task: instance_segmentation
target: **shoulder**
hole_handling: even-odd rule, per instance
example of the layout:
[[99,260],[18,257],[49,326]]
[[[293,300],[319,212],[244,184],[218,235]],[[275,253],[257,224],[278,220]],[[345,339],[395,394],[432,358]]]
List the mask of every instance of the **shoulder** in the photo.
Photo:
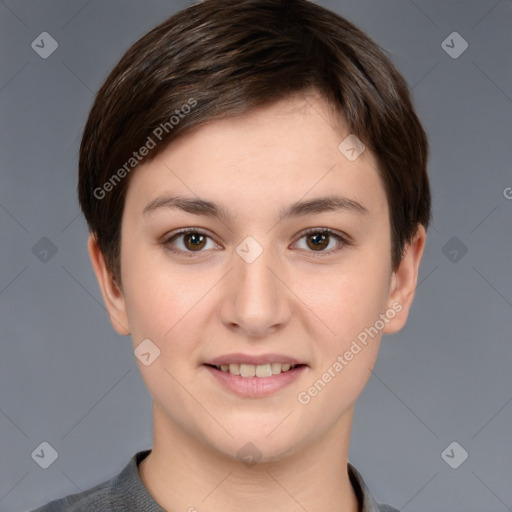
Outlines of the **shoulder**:
[[149,454],[150,450],[146,450],[135,454],[121,472],[112,478],[87,490],[66,496],[50,502],[45,505],[34,510],[31,512],[88,512],[92,510],[106,512],[123,512],[127,510],[147,510],[160,512],[161,510],[152,499],[141,480],[138,471],[138,464]]
[[52,501],[45,505],[36,509],[31,512],[83,512],[93,510],[103,510],[108,511],[112,510],[110,495],[110,490],[113,479],[102,483],[88,490],[77,493]]

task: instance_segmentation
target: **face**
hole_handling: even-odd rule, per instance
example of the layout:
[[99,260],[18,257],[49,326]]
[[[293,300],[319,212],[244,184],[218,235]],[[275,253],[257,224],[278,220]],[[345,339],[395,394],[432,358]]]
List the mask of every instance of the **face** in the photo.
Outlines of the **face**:
[[[222,454],[232,457],[248,442],[254,444],[264,460],[277,460],[346,427],[354,404],[368,380],[378,352],[381,334],[397,331],[405,321],[412,296],[424,238],[421,234],[406,256],[401,268],[392,273],[389,208],[374,156],[367,148],[356,158],[338,148],[350,133],[341,121],[335,121],[327,104],[318,96],[289,98],[235,118],[212,122],[179,139],[151,161],[139,166],[131,178],[123,215],[121,243],[122,291],[117,292],[103,279],[102,291],[117,330],[123,334],[131,333],[135,348],[142,344],[146,364],[139,360],[140,370],[155,403],[155,420],[186,433]],[[101,282],[101,257],[92,249],[93,262]]]

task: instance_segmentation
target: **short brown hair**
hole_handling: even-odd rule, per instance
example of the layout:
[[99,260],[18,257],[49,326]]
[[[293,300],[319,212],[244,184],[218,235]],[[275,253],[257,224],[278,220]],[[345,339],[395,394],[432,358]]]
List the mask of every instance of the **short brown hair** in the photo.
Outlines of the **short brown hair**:
[[393,270],[400,264],[406,242],[411,241],[419,224],[427,227],[430,219],[430,192],[427,172],[428,140],[413,107],[406,81],[378,45],[354,25],[338,15],[307,0],[206,0],[177,13],[142,37],[127,51],[109,75],[97,95],[86,124],[80,148],[78,193],[80,204],[91,232],[95,235],[112,276],[120,283],[120,229],[130,170],[138,164],[133,151],[147,147],[145,161],[153,158],[178,137],[208,121],[241,114],[256,107],[308,90],[315,90],[341,113],[349,129],[376,155],[389,204]]

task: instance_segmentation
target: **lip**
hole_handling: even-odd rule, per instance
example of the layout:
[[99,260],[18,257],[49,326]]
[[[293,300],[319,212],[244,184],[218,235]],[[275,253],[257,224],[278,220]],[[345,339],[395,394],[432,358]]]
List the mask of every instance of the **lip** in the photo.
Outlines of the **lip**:
[[[302,365],[284,372],[268,377],[243,377],[219,370],[205,364],[203,366],[223,388],[243,397],[254,398],[259,398],[271,395],[278,392],[298,379],[308,369],[307,365]],[[274,359],[277,363],[280,359]],[[250,365],[255,363],[246,363]]]
[[226,363],[227,365],[236,363],[241,364],[245,364],[258,365],[270,363],[277,363],[294,365],[305,364],[305,363],[294,358],[280,354],[271,353],[256,355],[251,355],[240,353],[234,353],[230,354],[227,354],[208,361],[203,364],[219,366]]

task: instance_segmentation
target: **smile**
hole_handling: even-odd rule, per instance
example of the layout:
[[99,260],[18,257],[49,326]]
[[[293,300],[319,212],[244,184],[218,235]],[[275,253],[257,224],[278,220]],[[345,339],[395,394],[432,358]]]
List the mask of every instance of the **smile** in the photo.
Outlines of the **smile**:
[[292,365],[288,363],[271,363],[254,365],[252,364],[246,364],[230,363],[232,364],[208,365],[217,369],[217,370],[246,378],[251,377],[257,377],[262,378],[280,374],[301,365]]
[[203,366],[218,384],[224,389],[241,397],[254,398],[262,398],[276,393],[290,385],[302,376],[302,374],[308,370],[307,364],[271,363],[254,365],[245,363],[220,364],[222,365],[206,364]]

